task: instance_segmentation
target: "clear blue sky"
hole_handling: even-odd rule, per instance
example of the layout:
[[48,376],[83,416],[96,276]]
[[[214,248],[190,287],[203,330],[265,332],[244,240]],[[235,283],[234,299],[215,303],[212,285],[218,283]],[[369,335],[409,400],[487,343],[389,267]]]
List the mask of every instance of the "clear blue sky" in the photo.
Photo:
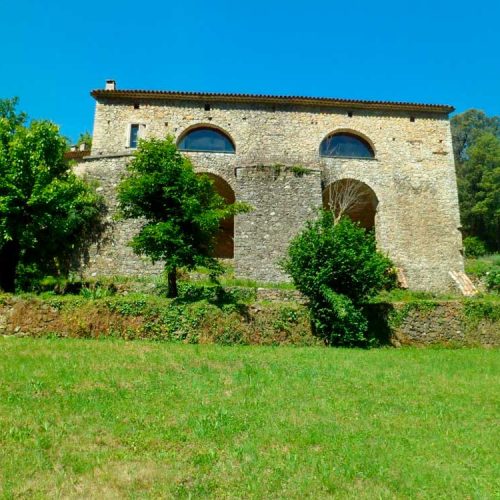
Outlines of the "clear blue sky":
[[398,0],[262,1],[151,1],[109,0],[78,2],[67,0],[1,0],[1,19],[0,97],[20,96],[20,108],[35,118],[47,118],[60,125],[63,133],[74,140],[81,131],[92,130],[94,103],[88,91],[103,87],[105,79],[116,78],[118,88],[283,94],[451,104],[460,112],[473,107],[483,109],[486,113],[500,115],[500,0],[465,1],[461,0]]

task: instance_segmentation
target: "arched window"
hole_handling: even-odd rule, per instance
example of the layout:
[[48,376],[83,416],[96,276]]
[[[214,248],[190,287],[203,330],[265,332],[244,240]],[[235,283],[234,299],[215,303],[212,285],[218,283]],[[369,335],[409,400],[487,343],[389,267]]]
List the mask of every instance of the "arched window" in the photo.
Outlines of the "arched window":
[[327,157],[362,158],[374,158],[374,151],[368,142],[359,136],[345,132],[335,133],[325,138],[320,145],[320,155]]
[[179,150],[186,151],[211,152],[235,153],[235,147],[232,141],[222,132],[216,129],[205,127],[200,127],[187,132],[181,139],[178,145]]

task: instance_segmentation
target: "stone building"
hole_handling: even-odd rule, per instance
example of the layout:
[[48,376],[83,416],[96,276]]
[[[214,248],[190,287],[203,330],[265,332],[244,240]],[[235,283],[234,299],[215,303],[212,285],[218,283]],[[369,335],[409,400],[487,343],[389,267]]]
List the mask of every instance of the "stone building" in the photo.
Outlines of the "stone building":
[[[113,213],[116,207],[115,189],[140,138],[174,136],[180,149],[190,157],[197,171],[207,173],[214,181],[216,189],[229,201],[240,200],[253,205],[253,211],[224,222],[217,243],[217,256],[234,259],[235,275],[261,281],[276,282],[287,280],[278,264],[292,238],[316,212],[318,207],[331,205],[332,197],[346,189],[354,189],[360,202],[346,210],[349,215],[366,227],[374,229],[379,248],[390,256],[401,271],[401,277],[410,289],[442,291],[455,286],[451,276],[464,273],[458,203],[449,115],[453,107],[442,105],[281,96],[133,90],[118,90],[114,81],[107,81],[105,89],[90,92],[96,101],[92,151],[74,167],[81,174],[98,180]],[[110,275],[156,273],[160,268],[133,254],[127,243],[141,223],[132,221],[116,222],[110,240],[91,259],[89,273]]]

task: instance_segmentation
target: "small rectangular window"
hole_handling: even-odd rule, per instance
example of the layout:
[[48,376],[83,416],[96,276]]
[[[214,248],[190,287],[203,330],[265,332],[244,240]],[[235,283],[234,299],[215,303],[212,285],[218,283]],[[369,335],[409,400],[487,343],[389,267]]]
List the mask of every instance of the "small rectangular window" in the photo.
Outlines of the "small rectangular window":
[[130,136],[129,147],[132,148],[137,148],[139,132],[139,125],[137,124],[132,124],[130,130]]

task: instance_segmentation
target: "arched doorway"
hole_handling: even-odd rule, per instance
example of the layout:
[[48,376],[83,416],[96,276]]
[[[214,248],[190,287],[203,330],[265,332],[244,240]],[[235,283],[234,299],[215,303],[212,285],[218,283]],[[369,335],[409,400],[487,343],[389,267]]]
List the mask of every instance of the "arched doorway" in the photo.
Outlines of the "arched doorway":
[[[232,259],[234,256],[234,216],[222,220],[220,224],[220,228],[219,232],[216,236],[214,250],[214,257],[219,258]],[[221,177],[211,173],[206,173],[204,172],[200,174],[207,176],[212,181],[215,189],[218,194],[223,197],[228,204],[233,204],[235,201],[235,194],[228,182]]]
[[354,179],[341,179],[331,183],[323,190],[323,209],[332,210],[337,221],[342,216],[348,216],[352,220],[359,223],[361,227],[371,230],[375,227],[375,217],[377,209],[378,200],[374,192],[369,186],[362,182]]

